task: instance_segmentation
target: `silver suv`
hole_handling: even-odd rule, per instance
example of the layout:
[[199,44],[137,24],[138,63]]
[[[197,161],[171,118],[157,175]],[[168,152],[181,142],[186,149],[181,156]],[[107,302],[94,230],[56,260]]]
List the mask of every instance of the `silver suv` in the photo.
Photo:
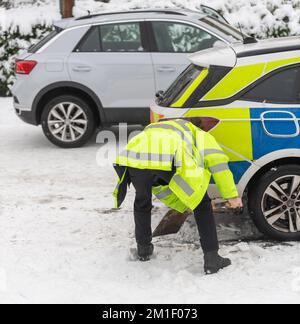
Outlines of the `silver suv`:
[[40,42],[30,48],[17,59],[15,68],[17,77],[13,90],[15,110],[21,119],[33,125],[42,125],[46,137],[55,145],[66,148],[81,147],[92,137],[96,129],[108,125],[121,123],[136,124],[148,124],[150,113],[149,107],[157,91],[166,89],[190,63],[186,54],[217,46],[221,42],[227,44],[243,40],[244,35],[232,27],[220,16],[210,8],[203,7],[201,13],[185,10],[150,10],[100,14],[65,20],[55,23],[55,30]]

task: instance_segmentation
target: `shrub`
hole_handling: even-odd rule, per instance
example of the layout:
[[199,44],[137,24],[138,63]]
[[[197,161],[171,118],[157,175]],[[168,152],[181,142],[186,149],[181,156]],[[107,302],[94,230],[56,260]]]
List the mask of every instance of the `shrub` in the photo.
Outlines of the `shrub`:
[[40,25],[35,26],[34,25],[30,34],[21,34],[18,29],[13,31],[9,29],[1,33],[0,42],[0,96],[5,96],[10,94],[10,88],[14,81],[14,62],[16,55],[18,55],[22,49],[28,48],[31,44],[35,43],[47,34],[52,28]]

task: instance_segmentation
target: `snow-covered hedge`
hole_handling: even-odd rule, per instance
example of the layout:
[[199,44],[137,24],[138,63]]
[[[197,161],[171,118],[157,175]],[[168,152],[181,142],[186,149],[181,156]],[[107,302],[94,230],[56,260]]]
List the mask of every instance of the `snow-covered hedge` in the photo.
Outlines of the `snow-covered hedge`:
[[[108,0],[76,0],[76,6],[74,9],[74,15],[78,16],[87,14],[87,10],[94,12],[135,9],[148,8],[186,8],[198,10],[201,4],[208,5],[220,11],[230,23],[236,26],[240,24],[244,31],[250,34],[255,34],[258,38],[273,37],[278,37],[292,35],[300,35],[300,0],[111,0],[107,3]],[[38,41],[43,34],[48,31],[53,21],[60,18],[58,7],[59,0],[0,0],[0,94],[4,95],[8,93],[8,87],[12,82],[13,74],[10,66],[13,59],[18,51],[27,47],[32,43]]]
[[52,24],[54,20],[60,20],[60,15],[56,1],[50,0],[0,0],[0,96],[5,96],[10,94],[10,88],[14,80],[14,62],[15,58],[19,52],[27,48],[38,41],[47,33],[52,29]]
[[37,25],[33,26],[31,32],[27,34],[21,34],[19,30],[13,30],[9,29],[1,33],[0,42],[0,96],[10,95],[10,88],[13,84],[14,80],[14,63],[16,55],[20,52],[20,49],[24,49],[29,47],[33,43],[34,43],[43,37],[52,28],[44,25]]

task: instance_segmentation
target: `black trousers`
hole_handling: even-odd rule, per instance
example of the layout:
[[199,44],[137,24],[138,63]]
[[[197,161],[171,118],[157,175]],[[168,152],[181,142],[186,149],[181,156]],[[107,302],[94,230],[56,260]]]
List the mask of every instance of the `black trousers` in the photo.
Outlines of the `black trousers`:
[[[152,187],[154,183],[159,181],[162,184],[168,184],[173,176],[173,172],[142,170],[129,168],[129,172],[132,183],[136,191],[136,195],[134,205],[135,233],[137,243],[143,245],[151,244],[152,239],[151,217],[152,205]],[[194,210],[194,214],[200,238],[200,242],[203,250],[205,252],[219,251],[219,246],[216,228],[215,218],[213,212],[211,201],[207,193],[204,198],[197,208]]]

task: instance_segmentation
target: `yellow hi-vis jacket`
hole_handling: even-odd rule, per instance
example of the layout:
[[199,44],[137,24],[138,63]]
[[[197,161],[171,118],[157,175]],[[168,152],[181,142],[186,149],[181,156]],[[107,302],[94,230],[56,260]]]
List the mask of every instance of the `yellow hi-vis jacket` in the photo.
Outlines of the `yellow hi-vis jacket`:
[[228,166],[229,159],[217,143],[213,136],[203,131],[191,123],[184,120],[175,120],[152,124],[129,142],[124,151],[120,153],[116,160],[115,167],[119,177],[118,184],[114,192],[114,196],[116,201],[116,208],[119,208],[124,201],[130,179],[128,173],[128,167],[132,168],[153,170],[172,171],[176,167],[176,172],[168,185],[163,186],[159,185],[153,187],[153,194],[168,206],[180,212],[184,212],[189,209],[193,210],[199,205],[208,189],[212,175],[222,198],[229,199],[238,197],[238,193],[234,180],[233,175]]

